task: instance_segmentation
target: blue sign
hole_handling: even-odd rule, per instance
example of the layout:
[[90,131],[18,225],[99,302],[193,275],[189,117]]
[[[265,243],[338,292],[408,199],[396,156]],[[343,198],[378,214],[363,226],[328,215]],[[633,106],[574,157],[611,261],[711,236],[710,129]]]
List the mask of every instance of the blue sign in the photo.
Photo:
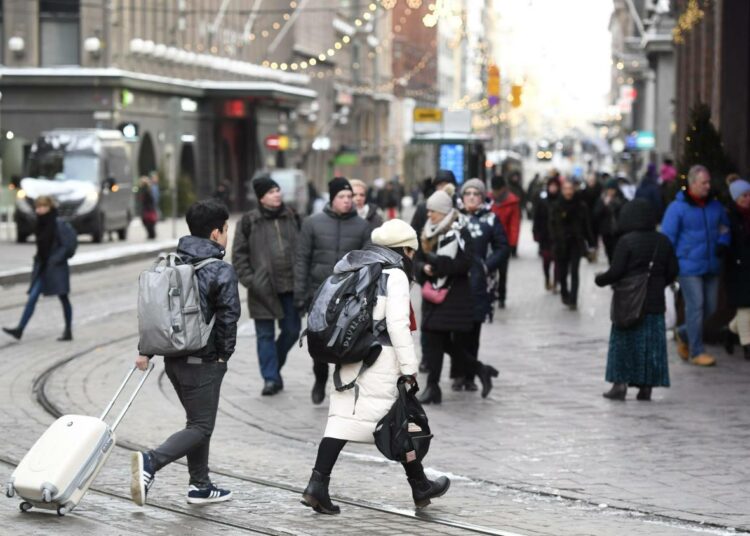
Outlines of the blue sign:
[[464,146],[460,144],[442,144],[440,147],[440,155],[439,165],[440,169],[444,169],[451,170],[455,176],[458,184],[462,184],[464,180]]

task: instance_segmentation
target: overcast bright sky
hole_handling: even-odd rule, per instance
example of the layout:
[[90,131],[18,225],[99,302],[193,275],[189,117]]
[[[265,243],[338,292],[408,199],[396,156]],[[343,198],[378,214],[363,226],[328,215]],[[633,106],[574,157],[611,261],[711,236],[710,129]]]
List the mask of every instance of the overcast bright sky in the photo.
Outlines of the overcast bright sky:
[[561,114],[583,120],[599,115],[605,109],[610,83],[611,38],[608,27],[613,7],[613,0],[494,0],[502,36],[500,43],[509,43],[500,53],[500,64],[506,67],[505,76],[522,77],[535,81],[537,92],[535,105],[540,105],[547,116]]

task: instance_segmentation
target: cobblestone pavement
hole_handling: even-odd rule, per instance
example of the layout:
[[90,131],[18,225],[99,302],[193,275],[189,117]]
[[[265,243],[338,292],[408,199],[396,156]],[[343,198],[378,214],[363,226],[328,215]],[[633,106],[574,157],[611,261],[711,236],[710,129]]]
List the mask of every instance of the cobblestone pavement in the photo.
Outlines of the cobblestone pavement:
[[[252,323],[244,316],[237,350],[225,380],[211,458],[215,481],[236,491],[235,501],[196,509],[185,504],[186,468],[176,464],[159,473],[146,508],[137,508],[128,501],[128,450],[118,448],[78,509],[64,519],[33,511],[21,516],[15,500],[0,500],[0,522],[8,534],[194,534],[255,532],[273,534],[418,534],[637,535],[730,534],[750,531],[750,469],[746,464],[750,417],[746,409],[750,364],[717,351],[719,366],[701,370],[670,357],[672,389],[656,390],[653,403],[614,403],[601,398],[607,344],[609,291],[595,288],[591,276],[604,265],[583,266],[580,311],[570,312],[542,288],[541,270],[528,234],[520,257],[511,263],[508,307],[483,329],[481,359],[501,370],[495,389],[485,401],[475,393],[451,393],[445,372],[443,405],[427,407],[436,436],[426,463],[430,474],[448,474],[453,481],[449,493],[415,517],[402,468],[383,459],[372,445],[351,445],[346,448],[332,476],[331,490],[342,503],[343,515],[331,518],[316,515],[298,504],[299,493],[306,483],[326,419],[327,405],[311,406],[309,394],[313,379],[305,350],[294,348],[284,372],[286,391],[274,397],[261,397]],[[75,357],[49,374],[43,393],[51,405],[66,413],[98,414],[135,357],[135,280],[144,262],[130,264],[72,276],[76,340],[66,345],[54,341],[63,325],[56,299],[42,300],[21,344],[0,339],[0,362],[4,368],[0,392],[0,472],[7,474],[53,418],[40,404],[32,388],[39,376],[56,362]],[[125,447],[154,445],[181,426],[184,417],[160,364],[117,433]],[[25,286],[18,285],[0,291],[0,325],[16,323],[25,297]]]

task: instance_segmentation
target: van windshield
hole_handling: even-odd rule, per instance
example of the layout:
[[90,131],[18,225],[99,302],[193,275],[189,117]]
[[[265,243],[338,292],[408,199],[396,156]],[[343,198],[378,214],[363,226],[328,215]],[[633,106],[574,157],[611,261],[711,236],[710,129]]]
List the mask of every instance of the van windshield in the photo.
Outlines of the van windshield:
[[77,153],[67,153],[60,151],[52,151],[44,153],[34,153],[30,156],[28,173],[29,177],[60,181],[70,181],[74,180],[87,182],[95,184],[99,183],[99,159],[96,155]]

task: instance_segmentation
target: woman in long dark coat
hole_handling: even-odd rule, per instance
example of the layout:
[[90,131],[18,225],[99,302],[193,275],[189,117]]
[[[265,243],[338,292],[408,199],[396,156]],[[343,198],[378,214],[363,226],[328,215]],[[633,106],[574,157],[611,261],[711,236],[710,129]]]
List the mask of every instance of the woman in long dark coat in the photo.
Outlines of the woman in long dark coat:
[[57,218],[57,212],[51,197],[41,196],[35,200],[35,210],[37,217],[35,233],[37,249],[32,272],[31,285],[28,292],[29,297],[17,328],[3,328],[3,331],[17,339],[21,338],[24,330],[32,315],[40,295],[50,296],[57,295],[62,304],[65,321],[65,329],[59,341],[72,341],[72,307],[69,300],[70,282],[68,259],[73,256],[77,245],[77,235],[69,224]]
[[551,270],[554,259],[552,237],[550,233],[549,222],[551,207],[554,202],[559,198],[560,182],[558,176],[554,176],[547,180],[546,189],[539,196],[534,208],[533,229],[533,234],[534,240],[539,244],[539,254],[542,259],[544,276],[546,289],[552,291],[557,283],[557,279]]
[[[423,356],[428,365],[428,383],[419,400],[424,404],[441,403],[442,396],[439,384],[445,352],[450,348],[457,359],[464,363],[475,363],[468,351],[471,345],[471,336],[474,326],[474,307],[469,275],[473,262],[473,249],[471,236],[465,222],[453,205],[453,199],[444,191],[437,191],[426,201],[428,220],[422,232],[421,247],[415,259],[415,275],[419,284],[430,286],[435,293],[446,293],[443,302],[435,303],[425,298],[424,291],[422,310]],[[470,373],[475,371],[465,370]]]
[[730,330],[739,336],[740,342],[743,348],[745,359],[750,360],[750,183],[743,180],[737,180],[730,184],[730,192],[733,202],[729,210],[731,233],[731,242],[726,259],[728,296],[730,304],[737,309],[736,315],[730,324]]
[[618,223],[623,234],[616,245],[611,266],[608,271],[597,275],[595,282],[599,286],[611,285],[627,277],[648,271],[649,264],[653,260],[643,312],[645,316],[634,326],[623,329],[612,325],[605,379],[613,384],[612,389],[603,395],[613,400],[625,400],[628,385],[639,387],[638,400],[650,400],[652,387],[666,387],[670,385],[668,368],[666,335],[664,315],[666,309],[664,289],[675,280],[680,269],[671,243],[666,236],[656,231],[656,213],[648,200],[636,199],[623,206]]
[[552,240],[557,273],[560,285],[560,293],[563,304],[573,310],[577,308],[580,260],[588,254],[588,249],[595,247],[587,208],[571,182],[567,181],[562,185],[560,198],[552,204],[549,220],[549,230]]

